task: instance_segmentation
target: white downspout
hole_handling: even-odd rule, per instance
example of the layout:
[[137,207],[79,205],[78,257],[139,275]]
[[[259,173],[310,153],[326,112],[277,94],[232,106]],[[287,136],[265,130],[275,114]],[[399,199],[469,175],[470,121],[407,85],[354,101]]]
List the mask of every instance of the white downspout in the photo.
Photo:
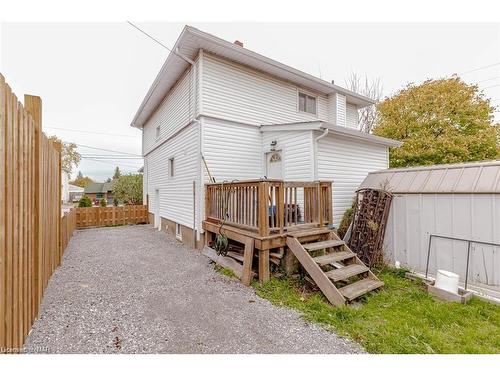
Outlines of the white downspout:
[[314,169],[313,174],[314,172],[313,180],[316,181],[318,180],[318,149],[317,142],[321,139],[329,134],[329,129],[325,127],[322,134],[314,139],[314,142],[313,147],[314,153],[313,158],[314,156]]
[[322,134],[315,139],[316,143],[318,141],[329,134],[329,129],[327,128],[325,128]]

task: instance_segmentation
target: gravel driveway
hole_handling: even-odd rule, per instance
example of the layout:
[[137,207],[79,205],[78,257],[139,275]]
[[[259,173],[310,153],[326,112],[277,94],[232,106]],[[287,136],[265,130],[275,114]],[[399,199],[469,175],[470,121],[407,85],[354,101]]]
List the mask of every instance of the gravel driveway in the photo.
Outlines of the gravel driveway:
[[259,298],[250,287],[218,274],[205,256],[179,243],[166,233],[157,231],[149,225],[77,230],[65,253],[62,264],[53,275],[45,294],[39,319],[35,323],[24,347],[24,352],[76,353],[362,353],[358,345],[303,320],[296,311],[274,306],[266,300]]

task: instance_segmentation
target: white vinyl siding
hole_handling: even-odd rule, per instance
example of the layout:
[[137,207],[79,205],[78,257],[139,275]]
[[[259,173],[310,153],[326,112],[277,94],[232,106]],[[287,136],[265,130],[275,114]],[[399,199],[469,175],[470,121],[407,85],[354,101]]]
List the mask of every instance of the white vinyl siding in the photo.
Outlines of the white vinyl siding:
[[[202,97],[202,113],[211,116],[248,124],[256,125],[321,120],[327,121],[327,96],[313,93],[298,87],[292,84],[272,77],[238,64],[226,61],[205,53],[203,60],[202,79],[203,92]],[[298,111],[298,91],[317,97],[317,115]]]
[[262,154],[269,150],[272,141],[277,141],[276,149],[282,150],[282,159],[284,174],[283,176],[285,180],[292,180],[310,181],[314,179],[313,138],[313,132],[309,130],[307,131],[270,131],[263,132],[262,144],[263,148]]
[[336,94],[336,125],[345,127],[346,125],[346,98],[345,96],[340,94]]
[[[160,198],[160,216],[192,228],[193,218],[193,199],[192,186],[193,180],[197,180],[198,166],[198,127],[195,125],[191,125],[178,134],[172,139],[166,142],[154,150],[145,157],[145,172],[146,186],[149,197],[149,201],[150,213],[156,206],[154,190],[158,189]],[[175,177],[169,177],[169,159],[174,157],[175,163]]]
[[[203,118],[203,154],[210,170],[211,175],[219,182],[226,180],[230,181],[236,179],[240,180],[249,179],[253,179],[262,177],[262,161],[261,134],[259,128],[252,126],[230,123],[213,119]],[[205,173],[205,182],[210,181],[204,166]]]
[[345,210],[351,206],[355,191],[356,191],[369,172],[382,169],[388,168],[388,150],[385,146],[381,146],[361,141],[335,135],[330,135],[318,141],[317,150],[317,157],[318,179],[323,180],[333,180],[333,188],[334,223],[337,227]]
[[[195,89],[196,77],[191,75],[191,69],[188,69],[169,93],[152,116],[146,123],[143,129],[143,156],[152,150],[155,146],[173,135],[189,122],[194,117],[195,107]],[[159,127],[159,137],[156,137],[157,127]]]
[[358,110],[355,104],[346,103],[346,126],[350,128],[358,129]]

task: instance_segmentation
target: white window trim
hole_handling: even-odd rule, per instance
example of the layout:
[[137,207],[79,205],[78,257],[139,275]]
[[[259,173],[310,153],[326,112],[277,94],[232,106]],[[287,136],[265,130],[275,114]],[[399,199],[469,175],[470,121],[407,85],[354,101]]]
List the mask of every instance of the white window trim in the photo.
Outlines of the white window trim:
[[158,124],[155,128],[155,140],[159,140],[161,136],[161,126],[159,125]]
[[[297,113],[310,115],[311,116],[318,117],[318,95],[313,94],[305,90],[302,90],[298,88],[296,90],[297,94],[296,95],[296,105]],[[312,113],[305,111],[300,110],[300,101],[299,94],[303,94],[307,96],[311,97],[315,99],[315,113]]]

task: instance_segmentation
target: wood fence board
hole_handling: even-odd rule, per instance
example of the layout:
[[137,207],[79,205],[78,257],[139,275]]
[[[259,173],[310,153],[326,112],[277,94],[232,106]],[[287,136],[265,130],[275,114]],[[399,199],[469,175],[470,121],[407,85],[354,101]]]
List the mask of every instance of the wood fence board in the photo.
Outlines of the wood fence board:
[[25,95],[25,107],[18,100],[6,82],[4,77],[0,73],[0,276],[0,348],[15,349],[21,347],[38,313],[44,288],[56,267],[60,264],[63,252],[75,228],[76,220],[74,210],[61,217],[61,165],[60,144],[54,144],[41,132],[41,101],[38,97]]
[[147,223],[148,219],[147,205],[131,205],[129,206],[97,207],[79,207],[75,209],[76,228],[100,227],[107,226],[125,225]]
[[5,113],[5,88],[4,90],[5,81],[4,77],[0,73],[0,347],[6,347],[5,316],[5,301],[4,297],[6,293],[5,284],[5,275],[6,269],[5,260],[6,256],[5,252],[6,246],[6,234],[5,211],[5,193],[4,189],[5,185],[5,163],[6,141],[6,132],[5,126],[6,122]]

